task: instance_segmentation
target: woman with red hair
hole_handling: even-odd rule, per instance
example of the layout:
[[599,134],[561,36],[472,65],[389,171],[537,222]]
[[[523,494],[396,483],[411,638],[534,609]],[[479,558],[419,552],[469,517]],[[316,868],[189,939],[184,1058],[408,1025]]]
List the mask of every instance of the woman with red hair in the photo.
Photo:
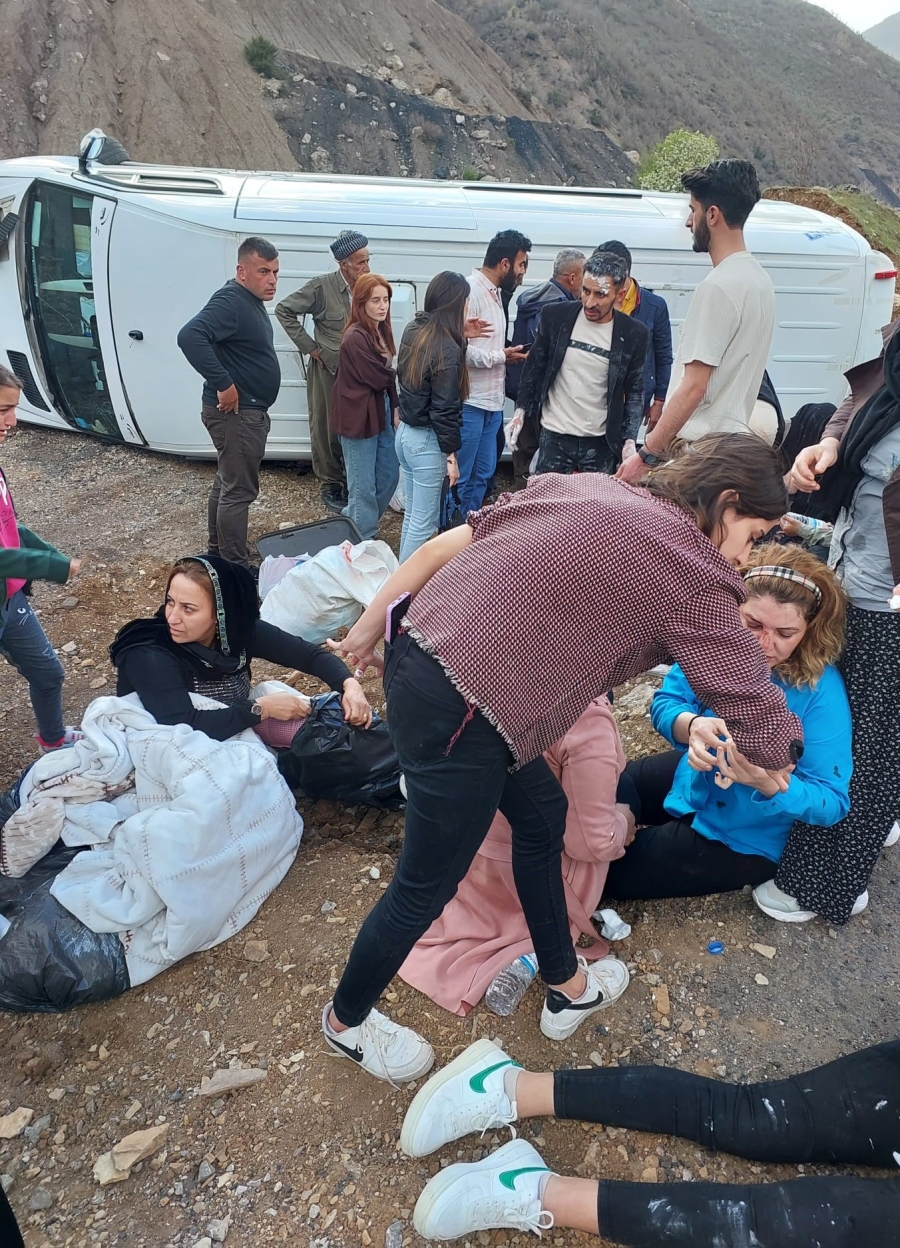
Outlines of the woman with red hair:
[[359,277],[353,289],[350,314],[342,338],[330,410],[331,430],[340,438],[347,475],[348,503],[343,512],[357,525],[364,539],[376,537],[379,521],[398,484],[399,466],[394,447],[394,428],[399,407],[393,363],[395,347],[390,318],[392,288],[386,279],[370,272]]

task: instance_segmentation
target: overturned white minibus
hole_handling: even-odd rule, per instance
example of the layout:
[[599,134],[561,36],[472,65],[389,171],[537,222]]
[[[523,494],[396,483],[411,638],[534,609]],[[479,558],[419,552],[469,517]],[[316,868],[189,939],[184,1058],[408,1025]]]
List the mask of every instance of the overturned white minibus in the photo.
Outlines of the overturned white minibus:
[[[281,259],[278,299],[334,265],[328,245],[342,228],[360,229],[370,240],[372,270],[388,276],[394,287],[393,317],[396,337],[421,304],[430,278],[444,268],[467,273],[482,261],[487,241],[500,229],[518,228],[533,240],[527,284],[547,280],[556,251],[569,246],[589,252],[604,239],[619,238],[634,252],[636,278],[666,297],[676,334],[694,289],[708,270],[709,257],[692,253],[684,196],[644,192],[167,167],[129,162],[106,164],[99,146],[88,143],[81,158],[39,157],[0,161],[0,356],[25,382],[20,417],[36,424],[74,430],[187,456],[212,456],[213,449],[200,420],[200,381],[176,346],[176,332],[234,272],[237,244],[246,235],[263,235],[277,246]],[[768,368],[787,417],[806,401],[841,401],[845,369],[878,353],[879,328],[891,318],[895,266],[847,225],[821,213],[782,202],[763,201],[755,208],[747,227],[748,244],[770,274],[777,290],[777,324]],[[303,362],[276,322],[274,328],[284,376],[272,415],[269,458],[307,458],[309,447]]]

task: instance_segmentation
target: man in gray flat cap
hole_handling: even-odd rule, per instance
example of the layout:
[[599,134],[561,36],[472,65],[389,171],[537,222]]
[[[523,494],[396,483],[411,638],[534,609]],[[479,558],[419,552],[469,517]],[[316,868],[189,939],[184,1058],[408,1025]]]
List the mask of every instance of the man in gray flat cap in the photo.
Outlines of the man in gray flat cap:
[[[331,393],[338,360],[341,335],[350,310],[352,290],[358,278],[369,271],[368,239],[357,231],[343,230],[329,247],[338,265],[337,270],[313,278],[299,290],[283,299],[275,309],[276,317],[301,354],[310,357],[307,369],[307,391],[313,471],[320,484],[322,501],[328,511],[340,513],[347,504],[346,480],[339,440],[329,431],[329,412]],[[312,316],[314,336],[307,332],[302,318]]]

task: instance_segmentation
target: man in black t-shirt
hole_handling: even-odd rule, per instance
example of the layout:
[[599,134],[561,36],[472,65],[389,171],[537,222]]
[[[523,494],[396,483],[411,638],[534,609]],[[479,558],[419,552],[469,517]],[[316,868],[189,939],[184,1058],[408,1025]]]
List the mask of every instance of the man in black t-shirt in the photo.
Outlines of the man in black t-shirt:
[[273,340],[273,327],[265,305],[274,298],[279,268],[278,251],[268,240],[251,236],[239,248],[236,275],[212,295],[207,305],[179,331],[177,343],[193,368],[203,376],[202,419],[217,451],[218,468],[208,499],[209,552],[249,567],[247,544],[248,510],[259,493],[259,471],[270,427],[269,408],[277,397],[281,383],[280,367]]

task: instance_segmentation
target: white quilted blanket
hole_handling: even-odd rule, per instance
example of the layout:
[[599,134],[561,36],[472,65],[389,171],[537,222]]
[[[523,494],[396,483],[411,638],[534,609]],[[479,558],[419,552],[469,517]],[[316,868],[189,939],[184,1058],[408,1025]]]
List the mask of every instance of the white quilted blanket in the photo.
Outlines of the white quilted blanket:
[[[22,806],[3,828],[4,854],[24,865],[23,846],[33,862],[61,836],[66,844],[94,846],[74,858],[53,883],[53,896],[92,930],[120,933],[132,986],[143,983],[188,954],[214,946],[242,929],[286,874],[299,847],[303,826],[291,793],[277,770],[274,758],[251,729],[223,743],[183,725],[159,726],[132,695],[126,698],[102,697],[90,704],[83,720],[84,741],[38,760],[22,784]],[[197,705],[217,705],[197,697]]]

